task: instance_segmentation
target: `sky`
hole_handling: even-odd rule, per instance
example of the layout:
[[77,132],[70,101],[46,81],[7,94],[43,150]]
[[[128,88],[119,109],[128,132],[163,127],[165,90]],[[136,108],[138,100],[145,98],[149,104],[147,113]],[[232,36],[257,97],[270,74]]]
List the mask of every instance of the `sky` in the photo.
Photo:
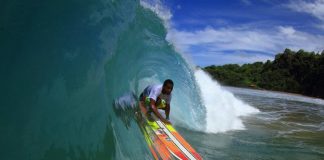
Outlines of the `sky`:
[[323,52],[324,48],[324,0],[194,0],[165,0],[161,2],[168,10],[169,31],[167,37],[175,46],[177,50],[187,55],[196,65],[204,67],[209,65],[238,64],[251,63],[259,61],[273,60],[277,53],[282,53],[286,47],[296,51],[300,49],[307,51]]

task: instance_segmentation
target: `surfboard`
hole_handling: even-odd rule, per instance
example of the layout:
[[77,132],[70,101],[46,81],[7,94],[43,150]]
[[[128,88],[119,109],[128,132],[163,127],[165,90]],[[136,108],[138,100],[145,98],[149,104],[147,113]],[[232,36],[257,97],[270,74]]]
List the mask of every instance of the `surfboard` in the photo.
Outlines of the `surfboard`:
[[140,105],[142,119],[139,123],[140,128],[144,136],[150,150],[152,154],[155,159],[170,160],[168,159],[187,160],[201,160],[202,158],[190,145],[176,130],[171,124],[166,124],[161,121],[152,113],[149,119],[145,114],[147,111],[143,104],[140,102],[139,107]]

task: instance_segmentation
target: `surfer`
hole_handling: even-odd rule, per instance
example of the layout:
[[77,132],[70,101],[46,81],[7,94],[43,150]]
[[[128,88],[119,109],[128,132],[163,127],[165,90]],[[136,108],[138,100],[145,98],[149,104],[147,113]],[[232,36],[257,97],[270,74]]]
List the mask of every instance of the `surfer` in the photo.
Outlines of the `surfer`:
[[[170,123],[169,119],[170,109],[170,103],[172,95],[171,93],[173,89],[173,81],[170,79],[168,79],[164,81],[163,85],[161,84],[155,85],[151,85],[147,86],[141,94],[139,100],[140,98],[140,103],[144,104],[148,111],[146,114],[147,117],[149,117],[152,111],[162,122],[171,124]],[[165,118],[159,113],[158,109],[161,109],[165,111],[166,118],[165,116]]]

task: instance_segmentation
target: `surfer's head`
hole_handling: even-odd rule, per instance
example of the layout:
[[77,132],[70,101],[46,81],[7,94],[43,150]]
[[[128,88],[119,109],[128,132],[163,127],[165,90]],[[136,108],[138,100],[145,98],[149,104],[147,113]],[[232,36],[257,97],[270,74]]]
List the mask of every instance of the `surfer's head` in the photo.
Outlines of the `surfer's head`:
[[168,94],[168,95],[172,92],[173,88],[173,84],[174,85],[172,80],[170,79],[168,79],[164,81],[162,91],[163,94]]

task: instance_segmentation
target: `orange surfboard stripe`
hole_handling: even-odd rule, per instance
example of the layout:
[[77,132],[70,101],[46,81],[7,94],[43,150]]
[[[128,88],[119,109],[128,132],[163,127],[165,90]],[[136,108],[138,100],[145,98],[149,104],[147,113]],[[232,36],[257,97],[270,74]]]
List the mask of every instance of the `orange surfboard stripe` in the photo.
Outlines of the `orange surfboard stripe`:
[[[176,145],[157,123],[158,122],[152,121],[147,120],[149,119],[145,119],[149,127],[147,128],[142,128],[148,130],[150,130],[150,134],[147,133],[146,138],[150,139],[151,141],[152,142],[147,142],[153,155],[154,159],[159,159],[159,156],[164,160],[174,159],[172,157],[177,158],[175,157],[185,160],[189,159],[186,155],[188,152],[196,159],[201,160],[202,158],[177,131],[169,124],[164,124],[167,132],[170,132],[173,136],[178,142],[177,143],[186,149],[186,154]],[[147,111],[145,107],[143,106],[144,104],[140,102],[139,104],[143,117],[145,117]],[[151,136],[149,135],[152,134]],[[175,155],[176,157],[173,156]]]

